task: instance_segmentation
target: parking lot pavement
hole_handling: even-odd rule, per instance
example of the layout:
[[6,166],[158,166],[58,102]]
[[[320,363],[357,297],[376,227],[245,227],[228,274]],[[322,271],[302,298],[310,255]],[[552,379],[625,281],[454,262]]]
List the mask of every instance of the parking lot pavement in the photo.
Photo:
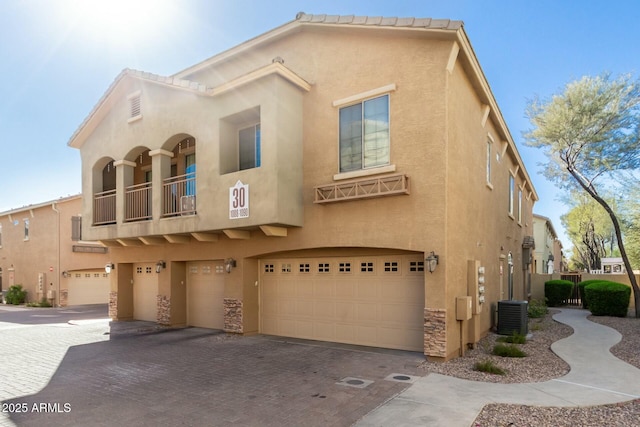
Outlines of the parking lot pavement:
[[[389,399],[407,388],[420,372],[418,366],[425,358],[419,353],[389,351],[261,336],[243,337],[197,328],[175,330],[137,329],[132,333],[107,335],[109,324],[87,322],[65,326],[36,325],[1,329],[7,323],[0,323],[0,340],[14,350],[1,349],[3,385],[9,380],[10,386],[0,385],[0,396],[6,409],[12,409],[0,423],[30,426],[55,425],[148,426],[167,425],[349,426]],[[11,374],[7,376],[4,367],[8,362]]]

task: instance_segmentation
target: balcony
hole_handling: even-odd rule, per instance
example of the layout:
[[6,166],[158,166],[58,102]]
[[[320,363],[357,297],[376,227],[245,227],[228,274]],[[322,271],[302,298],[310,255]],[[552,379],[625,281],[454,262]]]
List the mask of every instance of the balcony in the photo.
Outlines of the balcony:
[[127,187],[125,193],[125,216],[124,220],[128,222],[135,221],[149,220],[152,216],[151,202],[152,198],[152,185],[149,181],[145,183],[138,184]]
[[410,193],[409,182],[409,176],[402,174],[387,176],[376,178],[368,178],[355,181],[330,184],[315,187],[315,195],[314,202],[319,204],[353,200],[388,196],[404,194],[407,195]]
[[93,210],[94,218],[93,225],[104,225],[116,223],[116,190],[115,189],[94,194]]
[[194,172],[187,174],[168,178],[163,181],[163,198],[162,217],[169,217],[181,215],[192,215],[196,213],[196,200],[195,191],[196,185]]

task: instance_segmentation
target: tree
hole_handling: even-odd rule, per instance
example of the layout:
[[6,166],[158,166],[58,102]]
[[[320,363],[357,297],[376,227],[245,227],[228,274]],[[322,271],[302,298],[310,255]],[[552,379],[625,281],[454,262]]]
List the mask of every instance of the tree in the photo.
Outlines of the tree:
[[544,149],[549,160],[543,173],[562,188],[581,188],[603,207],[611,219],[620,251],[634,294],[636,317],[640,318],[640,291],[624,247],[620,223],[615,212],[600,194],[596,182],[598,178],[611,180],[615,171],[631,171],[637,169],[640,163],[640,81],[633,80],[629,74],[613,80],[608,73],[595,77],[586,76],[565,86],[564,91],[543,102],[536,98],[529,103],[526,114],[534,128],[524,134],[527,145]]
[[[584,269],[588,271],[601,268],[601,257],[613,256],[617,250],[617,245],[614,228],[607,213],[597,202],[584,192],[572,191],[566,201],[572,207],[561,219],[562,223],[573,246],[573,261],[577,268]],[[615,209],[616,203],[608,198],[602,197]]]

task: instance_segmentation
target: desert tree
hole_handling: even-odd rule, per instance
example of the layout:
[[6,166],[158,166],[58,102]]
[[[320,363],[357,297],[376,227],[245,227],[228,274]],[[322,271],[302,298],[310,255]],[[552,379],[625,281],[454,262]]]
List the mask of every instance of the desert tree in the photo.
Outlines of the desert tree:
[[529,102],[526,113],[533,127],[524,134],[526,145],[543,149],[549,160],[545,165],[544,174],[562,188],[570,189],[581,188],[603,207],[611,219],[615,232],[617,242],[634,294],[636,317],[640,317],[640,291],[625,249],[619,220],[615,211],[601,195],[601,187],[614,185],[615,172],[636,170],[640,164],[640,82],[627,74],[613,79],[608,73],[595,77],[587,76],[567,84],[562,91],[545,100],[535,98]]

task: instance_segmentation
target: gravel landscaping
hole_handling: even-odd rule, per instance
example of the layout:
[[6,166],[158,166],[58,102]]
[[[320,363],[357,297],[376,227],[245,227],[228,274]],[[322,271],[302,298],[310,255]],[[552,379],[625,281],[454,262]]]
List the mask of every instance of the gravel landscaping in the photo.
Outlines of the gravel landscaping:
[[[547,316],[539,319],[530,319],[529,330],[532,335],[525,345],[517,345],[528,354],[525,358],[505,358],[492,355],[491,351],[499,336],[493,333],[482,339],[475,349],[466,351],[465,356],[443,363],[425,362],[422,367],[427,371],[477,381],[501,383],[517,383],[540,382],[563,376],[569,371],[569,366],[550,350],[551,343],[573,334],[572,328],[553,320],[552,316],[555,312],[552,308]],[[640,426],[640,399],[620,404],[573,408],[537,407],[521,405],[493,404],[486,405],[476,419],[473,426],[533,426]],[[612,354],[628,363],[640,368],[640,319],[590,316],[589,320],[614,328],[622,334],[622,341],[611,349]],[[505,371],[505,375],[489,374],[474,370],[475,363],[490,360]]]

